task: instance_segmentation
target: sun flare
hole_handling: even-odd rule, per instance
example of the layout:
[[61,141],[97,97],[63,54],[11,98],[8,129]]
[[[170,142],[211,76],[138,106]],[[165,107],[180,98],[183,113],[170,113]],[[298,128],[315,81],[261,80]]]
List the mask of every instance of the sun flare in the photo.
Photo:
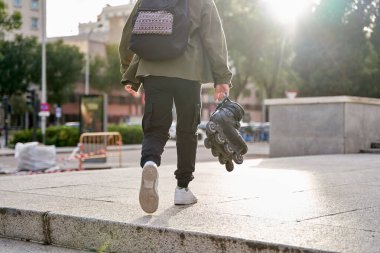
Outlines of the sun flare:
[[274,17],[282,23],[286,25],[291,25],[295,24],[297,20],[301,15],[305,15],[307,12],[311,12],[311,6],[314,4],[318,4],[320,0],[263,0],[267,4],[269,9],[272,13]]

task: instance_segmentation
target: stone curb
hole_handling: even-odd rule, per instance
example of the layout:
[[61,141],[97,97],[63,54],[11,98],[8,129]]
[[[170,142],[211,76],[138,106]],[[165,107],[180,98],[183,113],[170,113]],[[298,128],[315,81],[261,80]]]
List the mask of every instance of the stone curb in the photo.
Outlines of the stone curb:
[[64,215],[52,212],[42,212],[0,207],[0,237],[12,238],[38,242],[46,244],[83,250],[87,250],[101,252],[157,252],[205,252],[210,253],[225,252],[286,253],[320,253],[327,252],[318,250],[254,241],[231,237],[188,231],[146,226],[89,218]]

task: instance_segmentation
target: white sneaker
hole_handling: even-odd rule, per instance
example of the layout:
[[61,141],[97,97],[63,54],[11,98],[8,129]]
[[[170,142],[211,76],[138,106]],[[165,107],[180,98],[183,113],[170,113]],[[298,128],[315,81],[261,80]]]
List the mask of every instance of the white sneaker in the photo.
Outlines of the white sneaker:
[[197,203],[197,199],[194,195],[189,188],[181,188],[177,186],[175,190],[175,194],[174,201],[175,205],[188,205],[192,204]]
[[147,161],[143,167],[141,184],[139,196],[139,200],[141,208],[147,213],[153,213],[157,210],[159,202],[159,197],[157,187],[158,189],[158,172],[156,163],[151,161]]

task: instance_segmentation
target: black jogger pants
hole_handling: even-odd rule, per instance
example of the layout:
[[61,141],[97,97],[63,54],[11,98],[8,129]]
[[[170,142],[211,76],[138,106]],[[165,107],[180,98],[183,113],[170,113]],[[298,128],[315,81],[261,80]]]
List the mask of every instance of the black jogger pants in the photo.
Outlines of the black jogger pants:
[[193,178],[193,173],[195,169],[195,165],[197,145],[197,127],[200,122],[201,100],[200,101],[201,85],[199,82],[176,78],[153,76],[144,77],[143,83],[145,94],[145,109],[142,123],[144,135],[142,147],[141,168],[148,161],[153,161],[159,166],[161,163],[161,156],[164,150],[164,146],[169,138],[169,129],[173,120],[172,116],[173,100],[175,105],[177,116],[176,135],[177,157],[177,168],[175,174],[179,187],[187,187],[189,183]]

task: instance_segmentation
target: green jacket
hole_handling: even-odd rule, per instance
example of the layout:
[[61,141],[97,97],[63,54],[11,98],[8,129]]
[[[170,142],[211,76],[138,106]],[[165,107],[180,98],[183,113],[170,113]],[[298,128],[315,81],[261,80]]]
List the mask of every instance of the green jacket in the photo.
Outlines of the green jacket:
[[230,84],[232,76],[228,66],[228,56],[225,35],[221,23],[217,9],[213,0],[189,0],[189,5],[191,20],[190,36],[187,48],[183,54],[176,58],[159,62],[143,60],[128,49],[129,41],[132,29],[132,19],[136,12],[141,0],[138,0],[131,14],[124,27],[119,48],[122,78],[122,83],[132,83],[139,84],[142,77],[150,75],[157,76],[175,77],[189,80],[198,81],[201,83]]

